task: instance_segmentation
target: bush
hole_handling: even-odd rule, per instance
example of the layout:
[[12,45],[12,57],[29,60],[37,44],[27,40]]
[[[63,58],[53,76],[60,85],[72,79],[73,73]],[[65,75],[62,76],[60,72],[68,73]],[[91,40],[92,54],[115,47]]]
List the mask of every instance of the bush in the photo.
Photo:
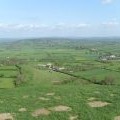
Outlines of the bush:
[[107,76],[103,79],[105,80],[103,80],[99,83],[102,85],[112,85],[116,82],[115,81],[114,77],[110,76]]
[[10,75],[9,78],[16,78],[18,76],[14,75]]
[[4,76],[4,74],[0,74],[0,77],[3,78]]
[[96,77],[93,77],[91,81],[91,82],[95,84],[106,85],[111,85],[115,84],[115,80],[114,77],[110,76],[107,76],[103,79],[105,80],[97,81]]
[[91,82],[96,84],[97,82],[97,78],[95,77],[93,77],[91,81]]
[[17,86],[23,83],[24,81],[24,76],[20,74],[18,74],[16,79],[14,81],[15,86]]

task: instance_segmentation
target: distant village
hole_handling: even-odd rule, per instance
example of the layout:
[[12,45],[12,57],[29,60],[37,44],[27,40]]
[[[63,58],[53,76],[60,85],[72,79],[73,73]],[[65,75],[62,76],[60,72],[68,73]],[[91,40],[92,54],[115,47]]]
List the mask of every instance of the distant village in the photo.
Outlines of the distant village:
[[48,63],[46,64],[39,64],[38,63],[37,68],[48,68],[50,72],[52,71],[56,71],[56,72],[66,69],[63,67],[54,66],[52,63]]
[[[120,60],[120,55],[111,54],[107,54],[105,55],[100,55],[98,59],[99,61],[106,62],[112,60]],[[99,51],[95,48],[91,48],[93,49],[90,49],[90,52],[98,53],[99,55]]]
[[115,60],[120,60],[120,57],[115,55],[108,55],[104,56],[101,56],[98,58],[102,61]]

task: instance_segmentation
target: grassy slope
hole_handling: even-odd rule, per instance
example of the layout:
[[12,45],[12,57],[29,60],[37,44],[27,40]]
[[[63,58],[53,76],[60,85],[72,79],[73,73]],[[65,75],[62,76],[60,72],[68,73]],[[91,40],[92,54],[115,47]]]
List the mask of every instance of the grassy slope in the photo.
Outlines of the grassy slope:
[[[119,115],[120,111],[120,106],[119,102],[120,96],[119,87],[117,86],[102,86],[90,84],[81,84],[80,82],[76,81],[73,83],[66,84],[62,85],[55,85],[51,84],[52,79],[57,79],[62,80],[67,78],[70,76],[63,76],[62,74],[56,73],[50,73],[47,71],[36,70],[32,68],[30,70],[30,67],[28,72],[31,72],[32,69],[33,76],[33,80],[27,81],[30,83],[20,87],[12,89],[5,89],[0,91],[0,96],[1,94],[0,101],[0,111],[2,112],[6,112],[15,113],[15,118],[18,120],[24,119],[23,120],[29,119],[32,120],[54,120],[58,119],[62,120],[68,120],[69,116],[72,115],[77,115],[80,117],[77,119],[88,120],[111,120],[115,117],[113,116]],[[43,117],[35,118],[32,117],[31,113],[35,110],[39,108],[47,108],[52,107],[59,105],[64,105],[72,107],[72,111],[68,112],[53,112],[51,115]],[[102,108],[92,108],[88,106],[87,102],[90,97],[94,97],[98,99],[96,100],[106,101],[110,103],[112,104]],[[18,109],[23,107],[27,108],[27,112],[19,112]],[[43,101],[39,99],[39,97],[43,97],[51,99],[48,101]],[[56,94],[53,96],[48,96],[45,94],[53,92]],[[62,99],[56,99],[54,98],[59,96]],[[113,94],[116,96],[111,96],[109,95]],[[25,96],[29,96],[25,98],[22,97]]]
[[[100,81],[106,74],[112,73],[109,71],[103,72],[99,67],[106,66],[111,69],[118,69],[118,65],[116,65],[116,61],[111,67],[110,64],[105,64],[94,61],[99,55],[93,53],[89,53],[88,49],[79,50],[73,49],[73,48],[82,44],[78,42],[74,43],[69,43],[69,42],[61,44],[61,40],[60,43],[57,45],[50,47],[51,43],[42,43],[33,45],[32,42],[24,44],[19,43],[8,45],[0,48],[4,51],[0,51],[0,55],[4,58],[8,56],[12,57],[23,58],[30,60],[28,65],[23,66],[24,70],[24,74],[26,79],[26,83],[18,87],[10,89],[0,89],[0,112],[3,113],[10,112],[8,113],[13,113],[15,119],[18,120],[69,120],[69,115],[78,115],[78,120],[114,120],[114,117],[120,115],[120,102],[119,104],[120,96],[120,88],[119,84],[111,86],[105,86],[90,84],[79,79],[76,80],[68,75],[63,74],[54,72],[51,73],[47,70],[39,70],[34,68],[34,64],[35,65],[41,62],[41,63],[56,62],[63,66],[73,68],[73,72],[76,65],[83,65],[86,63],[93,63],[93,68],[98,67],[98,69],[96,71],[95,69],[82,72],[77,71],[73,74],[83,75],[86,77],[94,76],[95,72]],[[53,112],[48,116],[43,116],[36,118],[32,117],[31,113],[35,110],[41,108],[47,108],[56,106],[59,105],[63,105],[71,107],[73,111],[67,112]],[[104,43],[98,44],[93,42],[91,43],[84,43],[86,47],[93,48],[95,45],[102,53],[110,51],[114,53],[119,53],[119,44],[114,45],[115,50],[113,52],[110,45],[105,46]],[[95,97],[96,100],[105,101],[111,103],[108,106],[100,108],[92,108],[87,104],[90,97]],[[65,84],[59,85],[53,85],[52,81],[56,80],[61,81],[68,80],[72,79],[76,81]],[[9,80],[10,84],[2,81],[0,85],[2,87],[4,83],[4,88],[7,86],[6,88],[12,86]],[[40,97],[43,97],[51,99],[48,101],[43,101],[38,98]],[[120,76],[118,72],[111,72],[118,76],[117,83],[120,83],[119,80]],[[25,112],[19,112],[18,110],[24,107],[28,110]],[[48,96],[45,94],[54,92],[56,94],[53,96]],[[62,99],[56,99],[56,97],[60,97]],[[10,71],[9,75],[12,74]],[[34,61],[37,59],[39,61]]]

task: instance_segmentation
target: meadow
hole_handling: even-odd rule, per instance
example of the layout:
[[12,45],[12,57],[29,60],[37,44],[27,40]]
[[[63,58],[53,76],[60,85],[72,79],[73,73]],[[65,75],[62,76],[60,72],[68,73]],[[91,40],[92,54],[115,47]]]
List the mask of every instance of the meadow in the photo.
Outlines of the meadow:
[[85,38],[81,39],[59,38],[40,38],[38,39],[25,39],[9,42],[10,41],[0,43],[0,120],[120,120],[120,55],[120,38]]

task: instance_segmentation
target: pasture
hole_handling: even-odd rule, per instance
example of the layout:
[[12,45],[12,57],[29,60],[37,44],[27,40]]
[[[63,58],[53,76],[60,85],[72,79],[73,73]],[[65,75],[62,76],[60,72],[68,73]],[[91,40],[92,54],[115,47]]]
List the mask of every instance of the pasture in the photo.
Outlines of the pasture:
[[[0,119],[7,120],[7,119],[12,120],[119,120],[120,116],[120,51],[120,42],[118,39],[114,40],[102,39],[85,39],[51,38],[43,38],[37,39],[22,40],[10,42],[2,43],[0,45],[0,110]],[[116,56],[113,58],[109,57],[112,55]],[[104,56],[105,60],[102,59]]]

